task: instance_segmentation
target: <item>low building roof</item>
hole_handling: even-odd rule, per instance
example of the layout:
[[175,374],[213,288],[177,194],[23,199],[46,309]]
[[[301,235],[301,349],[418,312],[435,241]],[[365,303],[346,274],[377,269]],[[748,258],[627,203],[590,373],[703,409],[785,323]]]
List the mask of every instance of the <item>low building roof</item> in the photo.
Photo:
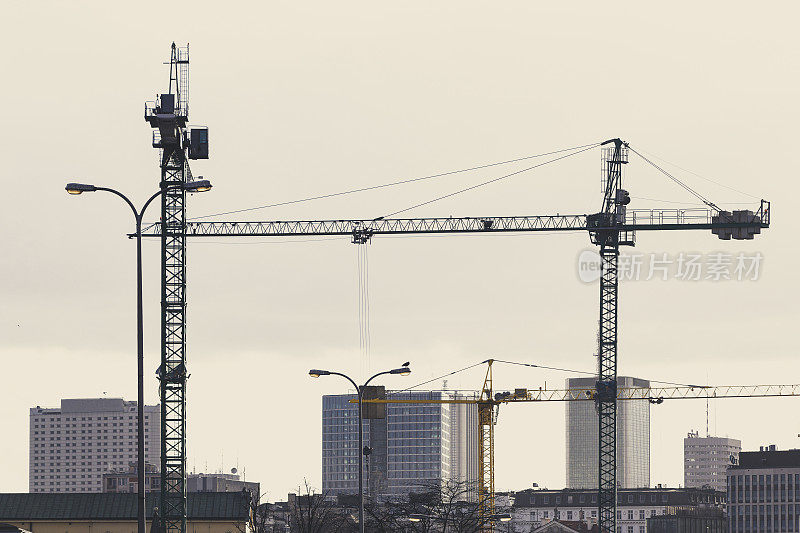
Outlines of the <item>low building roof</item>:
[[733,470],[742,469],[771,468],[795,468],[800,467],[800,450],[794,449],[790,450],[767,450],[747,452],[740,452],[739,457],[738,465],[732,465],[728,467]]
[[[137,494],[133,493],[13,493],[0,495],[0,522],[13,522],[37,520],[137,520]],[[187,517],[191,520],[247,520],[249,511],[249,494],[245,492],[203,492],[205,493],[187,493]],[[160,493],[149,493],[146,502],[147,516],[152,517],[153,504],[160,500]]]

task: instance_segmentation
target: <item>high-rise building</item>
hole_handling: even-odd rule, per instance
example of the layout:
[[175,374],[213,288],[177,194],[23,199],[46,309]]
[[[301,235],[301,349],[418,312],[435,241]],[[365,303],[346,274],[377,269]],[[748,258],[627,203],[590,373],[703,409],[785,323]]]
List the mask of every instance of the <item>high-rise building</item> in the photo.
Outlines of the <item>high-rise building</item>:
[[[424,490],[432,485],[448,481],[464,483],[468,488],[477,484],[477,406],[473,404],[386,404],[385,419],[363,419],[363,445],[372,447],[372,452],[365,461],[365,491],[373,497],[404,494]],[[322,491],[334,494],[358,493],[358,411],[356,403],[349,403],[356,395],[323,395],[322,404]],[[454,392],[440,391],[389,393],[392,399],[440,400],[474,398]]]
[[757,451],[740,453],[738,464],[729,466],[727,472],[728,505],[727,510],[729,529],[730,533],[761,532],[795,532],[800,530],[800,449],[778,451],[772,444]]
[[[619,401],[617,405],[616,439],[617,451],[617,483],[620,488],[641,488],[650,486],[650,404],[646,401],[631,401]],[[567,488],[576,489],[596,488],[598,483],[598,414],[592,401],[572,401],[566,403],[566,472]],[[594,389],[596,378],[570,378],[565,381],[568,389]],[[631,377],[618,376],[617,387],[650,387],[650,381]]]
[[[63,399],[60,408],[43,408],[38,406],[30,409],[29,492],[102,492],[103,472],[126,467],[131,461],[137,461],[137,403],[117,398],[101,398],[97,399]],[[160,406],[145,406],[145,462],[159,465],[160,457]]]
[[709,487],[719,491],[726,491],[726,473],[727,467],[737,462],[741,446],[741,441],[736,439],[717,437],[700,437],[697,432],[689,432],[684,441],[684,487]]

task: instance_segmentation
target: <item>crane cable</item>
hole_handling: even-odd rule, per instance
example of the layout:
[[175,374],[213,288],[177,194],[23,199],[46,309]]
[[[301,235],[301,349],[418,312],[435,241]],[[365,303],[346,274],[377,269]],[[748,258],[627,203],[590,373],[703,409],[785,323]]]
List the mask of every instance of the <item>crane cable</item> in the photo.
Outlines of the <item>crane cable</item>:
[[[501,360],[495,359],[494,362],[536,368],[572,373],[595,376],[598,375],[594,372],[583,371],[536,364]],[[699,385],[656,380],[646,380],[652,383],[697,388],[708,388],[708,386]]]
[[361,366],[362,376],[365,380],[371,371],[371,365],[370,352],[371,344],[369,298],[369,263],[366,243],[357,243],[356,248],[357,260],[358,296],[359,348],[361,359]]
[[657,155],[642,149],[641,151],[649,155],[653,158],[659,160],[680,170],[701,179],[745,196],[747,196],[756,200],[760,199],[759,197],[732,187],[720,182],[701,175],[688,169],[684,168]]
[[427,384],[459,373],[473,368],[483,364],[487,362],[487,360],[482,361],[457,370],[449,372],[443,375],[417,384],[400,390],[395,391],[391,391],[392,394],[400,393],[408,391]]
[[590,145],[586,145],[575,151],[523,169],[467,187],[445,195],[440,196],[424,202],[419,203],[403,209],[401,209],[375,219],[373,220],[380,220],[423,206],[472,190],[508,178],[540,167],[587,151],[600,145],[600,143],[595,143]]
[[[584,371],[564,368],[530,363],[524,363],[512,361],[493,359],[493,362],[514,365],[558,371],[592,376],[596,376],[595,372]],[[447,373],[442,375],[414,385],[407,388],[395,391],[391,391],[393,394],[405,392],[430,383],[465,371],[486,363],[490,360],[485,360]],[[711,387],[708,385],[701,385],[681,383],[657,380],[649,380],[651,383],[698,388],[706,388]]]
[[652,161],[632,147],[628,146],[631,151],[673,181],[698,199],[706,205],[721,213],[722,209],[685,183],[677,178],[657,164]]
[[293,200],[216,213],[192,217],[186,220],[198,220],[215,216],[233,214],[294,204],[346,195],[400,185],[432,179],[475,170],[483,169],[526,160],[587,148],[598,146],[599,142],[572,147],[496,162],[450,171],[414,178],[400,180],[383,184],[358,188],[332,193],[319,195]]

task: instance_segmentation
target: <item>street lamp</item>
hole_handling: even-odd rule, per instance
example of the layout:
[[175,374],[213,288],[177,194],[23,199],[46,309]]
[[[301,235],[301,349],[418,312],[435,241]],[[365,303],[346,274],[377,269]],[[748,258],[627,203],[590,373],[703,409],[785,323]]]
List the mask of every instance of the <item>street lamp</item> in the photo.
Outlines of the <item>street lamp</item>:
[[[125,195],[113,189],[81,183],[68,183],[64,189],[71,195],[79,195],[85,192],[91,192],[102,191],[109,192],[123,199],[132,210],[136,222],[137,258],[137,354],[138,376],[138,461],[137,465],[138,471],[138,533],[146,533],[145,504],[145,485],[146,481],[145,470],[144,417],[143,340],[142,268],[141,231],[143,214],[152,201],[168,190],[166,187],[151,195],[139,212]],[[189,192],[204,192],[210,190],[212,186],[209,180],[201,179],[185,183],[177,187]]]
[[367,380],[362,387],[358,386],[353,379],[342,373],[317,369],[310,370],[308,374],[313,378],[318,378],[322,376],[334,375],[342,377],[348,380],[356,389],[358,401],[358,428],[359,454],[358,467],[359,495],[359,529],[361,533],[365,533],[364,514],[363,483],[363,459],[361,455],[363,452],[363,435],[362,422],[363,409],[362,405],[363,393],[363,389],[375,378],[379,376],[389,374],[406,376],[412,373],[408,363],[398,368],[380,372],[374,375]]

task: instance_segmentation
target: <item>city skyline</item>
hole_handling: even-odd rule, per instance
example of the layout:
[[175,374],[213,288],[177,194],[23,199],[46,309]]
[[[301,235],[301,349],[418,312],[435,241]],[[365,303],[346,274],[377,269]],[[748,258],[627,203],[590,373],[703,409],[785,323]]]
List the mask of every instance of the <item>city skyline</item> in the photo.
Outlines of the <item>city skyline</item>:
[[[1,90],[5,102],[31,102],[5,107],[2,137],[7,204],[0,213],[4,250],[0,266],[0,352],[9,378],[0,412],[6,435],[0,460],[0,493],[28,489],[26,454],[30,406],[55,405],[63,398],[135,397],[135,268],[130,216],[115,197],[66,195],[63,184],[74,179],[122,189],[139,203],[159,186],[150,128],[142,122],[142,102],[167,87],[165,52],[173,41],[192,45],[192,119],[209,126],[211,158],[192,170],[214,180],[214,191],[188,198],[190,218],[281,203],[523,157],[618,136],[667,161],[664,166],[723,207],[775,200],[773,227],[751,242],[721,242],[708,232],[639,235],[636,251],[649,255],[726,252],[764,255],[758,281],[623,281],[620,293],[620,373],[668,383],[719,384],[792,382],[794,340],[786,326],[800,318],[791,298],[800,288],[796,267],[800,252],[789,246],[788,201],[800,187],[787,173],[795,166],[793,126],[800,116],[793,27],[799,7],[784,1],[777,11],[691,5],[691,13],[640,6],[615,11],[603,6],[530,5],[519,1],[489,10],[475,3],[440,5],[265,5],[219,14],[201,5],[189,11],[164,5],[162,16],[182,21],[173,27],[154,27],[147,8],[93,4],[78,8],[53,2],[40,6],[16,4],[4,16],[2,69],[10,81]],[[321,488],[318,413],[321,395],[348,393],[341,382],[308,383],[307,369],[317,367],[353,373],[412,361],[411,387],[491,357],[591,373],[595,368],[598,287],[578,278],[579,253],[594,248],[584,234],[376,239],[369,245],[370,357],[362,356],[358,324],[358,258],[348,239],[193,241],[189,244],[187,458],[190,465],[236,456],[271,499],[296,489],[305,477]],[[409,211],[408,216],[480,216],[595,212],[599,206],[599,150],[592,150],[569,160]],[[562,405],[506,405],[497,426],[497,489],[531,486],[565,487]],[[370,220],[525,167],[518,163],[352,195],[236,213],[236,220],[338,219],[356,217]],[[785,399],[713,400],[710,420],[714,435],[735,435],[747,450],[769,441],[783,449],[797,447],[797,428],[773,424],[793,403]],[[679,485],[683,475],[682,439],[689,430],[705,427],[705,402],[695,400],[668,401],[651,407],[651,484]],[[157,404],[156,370],[160,355],[158,242],[144,243],[145,404]],[[624,173],[634,208],[699,206],[684,190],[633,158]],[[537,389],[579,374],[543,369],[496,368],[494,390]],[[256,425],[246,439],[238,436],[267,406],[286,405],[279,439],[271,426]],[[484,378],[477,368],[448,378],[450,388],[478,390]],[[271,459],[289,456],[308,463],[305,473]],[[246,113],[231,109],[238,98]]]

